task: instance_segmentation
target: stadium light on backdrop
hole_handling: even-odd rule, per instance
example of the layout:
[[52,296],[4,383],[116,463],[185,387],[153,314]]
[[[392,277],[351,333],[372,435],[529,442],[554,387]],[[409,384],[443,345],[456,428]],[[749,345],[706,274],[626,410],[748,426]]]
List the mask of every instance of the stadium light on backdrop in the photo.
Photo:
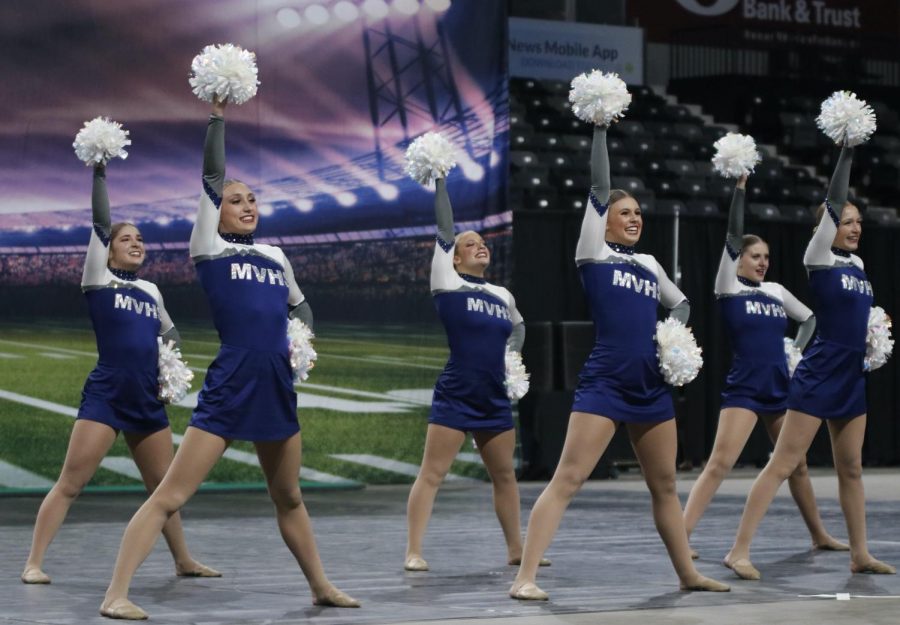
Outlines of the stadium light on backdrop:
[[329,19],[329,13],[326,7],[316,4],[307,7],[304,12],[304,17],[312,24],[317,26],[325,24]]
[[425,0],[425,4],[435,12],[441,12],[445,11],[449,8],[451,4],[451,0]]
[[296,9],[287,7],[279,9],[276,13],[276,18],[280,25],[288,29],[296,28],[302,24],[302,19],[299,13]]
[[344,207],[350,207],[356,204],[357,198],[355,194],[351,192],[347,191],[342,191],[344,192],[339,192],[333,195],[340,205]]
[[336,3],[333,10],[335,16],[341,21],[349,23],[355,20],[359,17],[359,11],[356,5],[347,0],[342,0]]
[[378,194],[383,200],[392,201],[396,199],[399,195],[399,191],[395,185],[385,183],[377,184],[375,188]]
[[375,20],[383,18],[387,16],[389,12],[388,6],[384,0],[365,0],[362,6],[363,11],[371,18]]
[[414,15],[420,10],[420,5],[418,0],[393,0],[393,8],[400,13],[406,15]]

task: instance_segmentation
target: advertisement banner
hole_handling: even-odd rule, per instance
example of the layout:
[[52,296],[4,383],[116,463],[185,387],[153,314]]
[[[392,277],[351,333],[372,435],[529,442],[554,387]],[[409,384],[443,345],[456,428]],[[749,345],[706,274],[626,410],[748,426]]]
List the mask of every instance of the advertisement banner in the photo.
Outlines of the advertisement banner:
[[627,84],[642,84],[644,79],[643,64],[643,34],[640,28],[541,20],[514,17],[509,19],[509,76],[542,79],[570,80],[573,76],[595,69],[617,73]]
[[847,40],[865,37],[897,37],[900,32],[900,3],[893,1],[849,0],[695,0],[636,0],[627,3],[627,16],[630,22],[637,24],[645,30],[647,41],[666,43],[672,41],[673,34],[685,30],[729,27],[736,30],[740,39],[750,42],[793,45],[840,46]]

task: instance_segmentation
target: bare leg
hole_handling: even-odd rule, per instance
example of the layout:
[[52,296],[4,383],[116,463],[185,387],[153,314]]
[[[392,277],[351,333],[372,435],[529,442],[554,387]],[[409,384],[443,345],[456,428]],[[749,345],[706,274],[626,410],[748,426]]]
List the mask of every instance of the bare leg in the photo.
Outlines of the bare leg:
[[875,559],[868,551],[866,531],[865,500],[862,472],[861,455],[864,440],[866,421],[866,414],[855,418],[843,420],[828,420],[828,424],[832,445],[834,462],[838,478],[840,503],[845,517],[850,541],[851,571],[857,573],[895,574],[897,570],[892,566]]
[[[806,460],[805,453],[800,463],[788,479],[789,488],[804,521],[810,533],[814,549],[841,551],[849,549],[847,545],[838,541],[827,532],[819,514],[812,485],[809,476]],[[776,442],[784,420],[784,413],[776,415],[770,415],[763,418],[763,422],[772,442]]]
[[193,427],[188,427],[182,443],[162,481],[149,498],[134,515],[126,528],[118,554],[111,582],[100,610],[102,615],[114,618],[141,619],[148,617],[145,613],[127,599],[130,582],[135,572],[151,551],[163,527],[170,517],[182,507],[195,492],[227,447],[228,442],[220,437]]
[[299,477],[302,452],[300,432],[285,440],[260,442],[255,443],[257,454],[266,477],[269,493],[275,507],[278,525],[282,538],[297,561],[306,577],[312,592],[314,604],[341,607],[359,607],[359,603],[338,589],[327,579],[318,553],[311,522],[303,501],[299,485]]
[[684,511],[684,523],[688,538],[690,537],[708,505],[724,479],[732,469],[747,441],[757,421],[757,414],[744,408],[730,407],[720,411],[715,441],[710,457],[700,476],[694,484],[688,497]]
[[536,574],[541,558],[552,541],[564,513],[571,500],[589,476],[615,433],[616,423],[608,418],[581,412],[573,412],[570,416],[565,443],[559,463],[550,482],[535,503],[529,520],[521,565],[509,593],[511,597],[522,599],[547,599],[547,595],[535,585]]
[[437,491],[465,439],[464,432],[433,423],[428,425],[423,460],[417,477],[411,489],[407,506],[408,539],[406,552],[405,565],[406,570],[428,570],[427,564],[422,557],[422,543],[431,514]]
[[505,538],[508,551],[508,563],[517,564],[521,561],[522,547],[519,491],[514,469],[515,429],[502,432],[478,432],[473,435],[482,459],[492,481],[494,509]]
[[[167,428],[150,434],[125,433],[124,437],[130,449],[148,492],[152,494],[163,478],[174,456],[171,429]],[[180,576],[203,577],[220,577],[221,573],[194,560],[188,549],[181,524],[180,513],[175,512],[161,529],[175,561],[176,574]]]
[[803,459],[822,421],[816,417],[789,409],[786,415],[771,458],[752,486],[745,506],[734,544],[722,562],[744,579],[760,579],[759,573],[752,565],[749,559],[750,545],[757,529],[780,486],[795,470]]
[[641,466],[645,481],[651,494],[654,522],[667,550],[680,581],[682,590],[729,591],[729,586],[700,575],[693,563],[684,524],[683,515],[675,486],[675,478],[677,447],[677,433],[674,418],[660,423],[644,424],[631,423],[627,425],[633,448]]
[[65,519],[71,505],[94,474],[116,438],[116,430],[102,423],[78,418],[72,430],[64,464],[58,479],[41,504],[35,524],[31,549],[21,578],[24,583],[50,583],[50,579],[41,569],[46,551]]

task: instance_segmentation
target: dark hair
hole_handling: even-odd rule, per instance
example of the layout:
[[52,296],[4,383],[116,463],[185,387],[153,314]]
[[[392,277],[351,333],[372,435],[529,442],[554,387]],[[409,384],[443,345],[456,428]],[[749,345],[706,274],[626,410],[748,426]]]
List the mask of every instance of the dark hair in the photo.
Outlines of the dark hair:
[[740,254],[743,255],[747,248],[758,243],[767,244],[762,238],[757,235],[751,234],[745,234],[742,238],[742,242],[741,247]]
[[610,191],[609,198],[607,204],[609,206],[621,200],[626,198],[630,198],[635,199],[632,195],[626,191],[621,189],[613,189]]
[[130,226],[134,228],[138,231],[138,235],[140,232],[136,225],[130,222],[118,222],[111,225],[110,234],[110,241],[114,240],[122,229],[127,226]]

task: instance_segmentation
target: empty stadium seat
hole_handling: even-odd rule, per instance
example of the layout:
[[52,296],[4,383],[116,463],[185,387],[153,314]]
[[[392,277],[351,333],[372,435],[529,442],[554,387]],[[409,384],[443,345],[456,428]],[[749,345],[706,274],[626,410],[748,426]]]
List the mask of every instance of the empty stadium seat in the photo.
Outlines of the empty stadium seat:
[[748,203],[747,208],[749,213],[761,219],[768,220],[781,218],[781,214],[778,208],[774,204],[766,203]]

